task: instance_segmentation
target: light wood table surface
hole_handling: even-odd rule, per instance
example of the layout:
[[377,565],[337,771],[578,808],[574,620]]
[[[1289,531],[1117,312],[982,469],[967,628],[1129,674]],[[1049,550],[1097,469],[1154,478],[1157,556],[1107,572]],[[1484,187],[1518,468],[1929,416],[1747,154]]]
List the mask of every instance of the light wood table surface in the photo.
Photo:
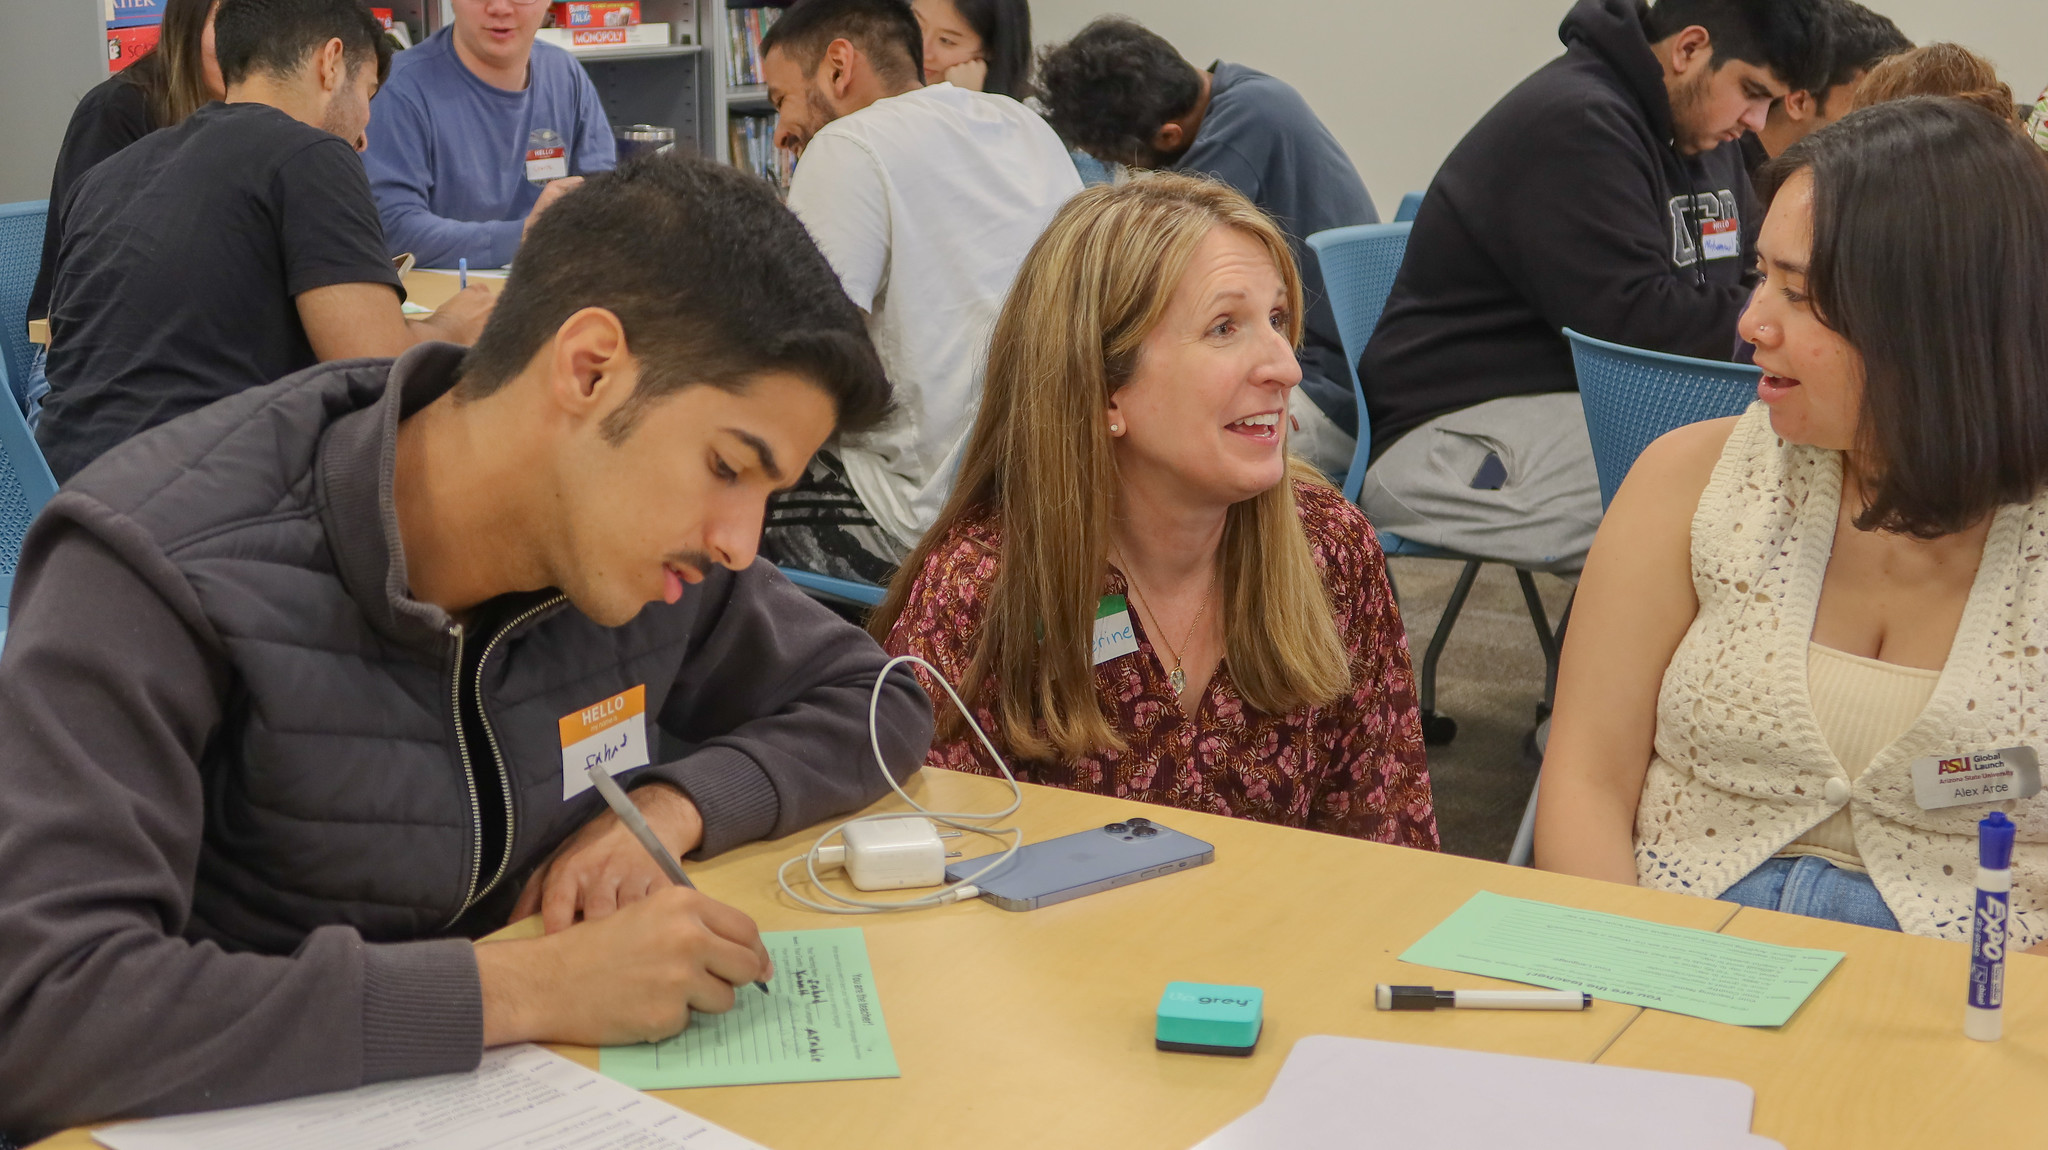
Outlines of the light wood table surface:
[[[1140,814],[1211,842],[1217,851],[1212,865],[1035,911],[1010,913],[978,900],[908,914],[830,918],[789,903],[775,887],[775,866],[808,846],[812,834],[748,846],[690,869],[703,891],[751,913],[765,930],[863,926],[901,1079],[661,1091],[660,1096],[776,1150],[844,1150],[970,1146],[975,1148],[1119,1146],[1143,1150],[1185,1150],[1259,1102],[1296,1038],[1333,1033],[1585,1061],[1594,1059],[1641,1011],[1602,1001],[1583,1013],[1519,1012],[1381,1013],[1371,1006],[1376,982],[1477,986],[1509,985],[1400,963],[1396,956],[1480,889],[1711,930],[1735,913],[1730,904],[1032,786],[1017,821],[1034,842]],[[1265,990],[1265,1030],[1255,1055],[1244,1059],[1158,1052],[1151,1042],[1155,1008],[1165,983],[1176,980],[1255,985]],[[912,782],[911,791],[935,809],[997,809],[1008,796],[1000,781],[926,769]],[[46,1145],[83,1148],[89,1140],[74,1130]],[[596,1050],[564,1047],[562,1053],[594,1067]]]
[[[403,277],[409,301],[430,308],[438,308],[459,290],[459,274],[454,271],[415,268]],[[47,319],[28,320],[28,338],[32,343],[47,345],[51,336]],[[472,281],[487,284],[497,291],[502,287],[503,279],[498,276],[472,275]]]
[[2018,953],[2008,960],[2002,1041],[1974,1042],[1961,1032],[1970,956],[1965,944],[1745,908],[1724,928],[1722,933],[1776,944],[1844,951],[1847,955],[1787,1025],[1778,1029],[1729,1026],[1658,1011],[1647,1011],[1597,1060],[1601,1063],[1738,1079],[1757,1089],[1753,1130],[1796,1150],[2048,1145],[2048,962],[2048,958]]

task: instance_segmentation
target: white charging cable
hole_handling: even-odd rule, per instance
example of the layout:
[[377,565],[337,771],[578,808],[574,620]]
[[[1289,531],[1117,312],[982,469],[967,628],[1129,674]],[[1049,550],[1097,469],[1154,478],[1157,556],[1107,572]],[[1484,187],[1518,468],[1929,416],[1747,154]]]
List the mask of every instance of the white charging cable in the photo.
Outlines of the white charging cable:
[[[829,914],[869,914],[940,906],[974,897],[981,892],[972,884],[1014,855],[1022,847],[1023,831],[1015,827],[989,828],[961,820],[988,822],[1009,817],[1021,807],[1022,790],[1008,766],[952,685],[933,665],[918,656],[904,655],[891,658],[879,673],[870,699],[869,724],[873,757],[886,782],[915,811],[873,814],[846,820],[825,831],[805,854],[791,858],[778,869],[778,883],[785,894],[803,906]],[[881,693],[890,672],[903,663],[922,667],[938,682],[974,732],[1012,790],[1013,800],[1002,810],[984,813],[932,811],[905,792],[890,772],[879,741],[878,712]],[[827,847],[827,842],[854,824],[920,818],[964,832],[1001,840],[1008,835],[1007,849],[980,862],[986,863],[965,878],[932,893],[908,899],[890,901],[865,899],[839,893],[822,884],[819,868],[824,853],[843,849]],[[813,888],[837,905],[820,902],[797,892],[786,877],[789,867],[804,862]]]

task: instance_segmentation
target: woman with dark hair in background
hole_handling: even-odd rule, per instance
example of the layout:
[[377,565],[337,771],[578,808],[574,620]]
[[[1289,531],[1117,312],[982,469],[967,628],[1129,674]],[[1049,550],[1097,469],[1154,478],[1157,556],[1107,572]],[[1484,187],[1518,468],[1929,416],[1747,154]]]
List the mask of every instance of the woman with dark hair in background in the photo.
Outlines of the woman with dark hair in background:
[[[1536,863],[1550,869],[1933,937],[1969,937],[1979,822],[1991,804],[1922,806],[1914,781],[1945,761],[2039,743],[2048,673],[2048,333],[2038,316],[2048,292],[2048,158],[2000,120],[1959,99],[1916,97],[1865,108],[1799,142],[1764,170],[1762,190],[1772,202],[1757,244],[1762,281],[1739,325],[1765,375],[1746,415],[1679,428],[1644,451],[1607,512],[1585,568],[1568,636],[1538,805]],[[2048,938],[2048,796],[2002,803],[2020,827],[2013,865],[2011,936],[2018,947]]]
[[[157,46],[133,64],[87,92],[73,112],[58,155],[53,176],[41,263],[28,304],[27,319],[47,319],[50,286],[58,253],[58,212],[72,187],[91,168],[149,132],[177,124],[203,104],[224,98],[225,87],[213,50],[213,16],[220,0],[167,0]],[[25,405],[31,426],[39,420],[41,399],[49,387],[44,377],[45,351],[38,347],[27,380],[15,381],[16,399]]]
[[973,90],[1003,95],[1022,101],[1034,93],[1030,78],[1032,54],[1029,0],[913,0],[912,7],[924,36],[923,66],[927,85],[945,82]]

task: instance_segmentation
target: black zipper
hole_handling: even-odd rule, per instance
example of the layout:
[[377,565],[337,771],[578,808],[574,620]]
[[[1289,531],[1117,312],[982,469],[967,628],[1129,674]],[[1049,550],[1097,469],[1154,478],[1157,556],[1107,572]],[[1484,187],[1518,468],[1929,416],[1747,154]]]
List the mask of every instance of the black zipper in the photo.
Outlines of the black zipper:
[[515,840],[516,814],[509,770],[484,706],[482,677],[486,666],[498,643],[512,631],[542,613],[567,601],[566,595],[558,595],[524,611],[494,632],[481,653],[473,687],[480,722],[485,732],[494,767],[498,770],[505,817],[504,843],[495,873],[479,888],[484,839],[481,806],[460,708],[463,664],[464,634],[461,624],[451,624],[449,632],[455,641],[452,705],[456,737],[471,807],[474,836],[471,872],[463,903],[449,922],[451,926],[496,888],[509,868]]

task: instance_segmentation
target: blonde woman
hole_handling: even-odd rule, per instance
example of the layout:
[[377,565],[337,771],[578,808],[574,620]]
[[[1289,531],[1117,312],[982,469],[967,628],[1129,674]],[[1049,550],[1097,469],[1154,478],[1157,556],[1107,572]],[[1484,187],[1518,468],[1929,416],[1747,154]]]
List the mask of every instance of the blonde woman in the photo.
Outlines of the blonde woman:
[[[980,722],[1022,777],[1072,789],[1435,850],[1438,844],[1408,652],[1375,537],[1359,512],[1286,452],[1288,399],[1299,378],[1302,288],[1283,235],[1239,193],[1200,178],[1162,174],[1085,192],[1061,210],[1025,261],[993,333],[984,396],[951,501],[897,577],[872,627],[891,652],[922,655],[971,695]],[[942,727],[929,764],[983,772],[993,770],[957,719]]]

